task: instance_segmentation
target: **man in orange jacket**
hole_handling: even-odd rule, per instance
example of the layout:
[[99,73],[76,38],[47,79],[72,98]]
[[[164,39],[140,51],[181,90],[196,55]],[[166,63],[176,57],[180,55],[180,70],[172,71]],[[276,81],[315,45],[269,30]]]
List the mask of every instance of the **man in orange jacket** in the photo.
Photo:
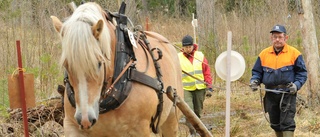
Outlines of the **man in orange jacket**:
[[262,82],[267,89],[277,90],[281,92],[266,92],[264,99],[265,112],[269,114],[270,123],[271,128],[275,131],[277,137],[293,137],[295,128],[296,127],[294,119],[296,111],[296,100],[297,92],[303,85],[307,79],[307,72],[305,64],[302,56],[300,52],[295,48],[287,44],[288,36],[285,27],[281,25],[276,25],[270,32],[271,34],[272,46],[265,49],[260,53],[252,70],[252,77],[250,81],[250,86],[254,92]]

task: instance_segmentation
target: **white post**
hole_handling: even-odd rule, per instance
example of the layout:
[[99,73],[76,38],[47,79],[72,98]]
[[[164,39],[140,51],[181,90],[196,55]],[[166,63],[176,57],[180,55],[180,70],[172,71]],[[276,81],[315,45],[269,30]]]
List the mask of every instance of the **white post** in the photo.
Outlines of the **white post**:
[[194,43],[197,43],[196,38],[197,38],[196,35],[197,19],[194,18],[194,13],[192,13],[192,22],[191,23],[193,27],[193,31],[194,35],[193,33],[194,37]]
[[120,9],[121,4],[121,0],[118,0],[118,6]]
[[231,55],[232,39],[232,32],[230,31],[228,31],[227,47],[227,62],[226,67],[227,71],[226,86],[226,122],[225,133],[225,137],[230,137],[230,106],[231,86],[231,76],[230,78],[231,72]]
[[77,7],[75,3],[74,2],[73,0],[72,2],[68,3],[67,7],[68,6],[70,8],[73,13],[74,11]]

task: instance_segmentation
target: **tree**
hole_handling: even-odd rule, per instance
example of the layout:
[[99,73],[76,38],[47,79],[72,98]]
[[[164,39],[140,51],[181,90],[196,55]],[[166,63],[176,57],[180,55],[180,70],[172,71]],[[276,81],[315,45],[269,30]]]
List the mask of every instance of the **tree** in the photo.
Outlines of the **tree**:
[[[199,46],[200,50],[203,50],[205,55],[206,55],[208,60],[210,63],[208,64],[213,64],[216,59],[216,50],[218,46],[216,29],[215,24],[215,18],[214,20],[215,14],[215,0],[196,0],[196,6],[197,14],[196,12],[198,23],[196,39],[197,43]],[[215,75],[213,75],[213,79],[216,79]]]
[[213,45],[214,27],[214,5],[215,1],[209,0],[202,0],[204,1],[197,0],[196,3],[197,14],[198,24],[198,36],[197,41],[200,47],[206,46],[207,47]]
[[300,23],[302,27],[301,30],[302,30],[303,44],[305,55],[306,64],[308,72],[308,76],[307,87],[309,92],[308,93],[308,103],[310,107],[314,106],[318,103],[319,103],[320,96],[319,89],[319,67],[319,60],[318,45],[315,26],[314,19],[312,11],[312,7],[311,0],[297,0],[298,8],[301,3],[302,5],[302,10],[298,10],[298,11],[300,18]]

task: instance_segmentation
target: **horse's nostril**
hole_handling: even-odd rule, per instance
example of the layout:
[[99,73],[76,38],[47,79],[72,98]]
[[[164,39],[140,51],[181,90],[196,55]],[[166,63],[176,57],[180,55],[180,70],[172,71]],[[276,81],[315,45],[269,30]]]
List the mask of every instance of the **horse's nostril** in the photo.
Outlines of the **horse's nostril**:
[[74,118],[75,118],[78,124],[81,125],[81,114],[76,114]]
[[92,126],[96,123],[96,119],[92,119],[92,123],[91,121],[92,125],[90,126]]
[[81,118],[80,117],[76,117],[76,120],[79,125],[81,125]]

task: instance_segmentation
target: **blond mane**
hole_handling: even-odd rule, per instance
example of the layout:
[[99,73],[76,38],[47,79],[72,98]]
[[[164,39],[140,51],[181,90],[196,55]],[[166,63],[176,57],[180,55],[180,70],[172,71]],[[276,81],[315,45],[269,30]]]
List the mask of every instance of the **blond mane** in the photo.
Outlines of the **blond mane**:
[[[108,28],[105,22],[104,15],[103,17],[104,12],[100,6],[95,3],[89,2],[79,6],[74,12],[70,18],[64,22],[62,28],[61,32],[62,40],[62,53],[60,61],[60,65],[66,67],[76,75],[79,74],[84,74],[89,77],[95,78],[99,63],[105,62],[106,66],[110,66],[110,60],[111,52],[111,40]],[[103,20],[104,26],[101,34],[98,41],[93,35],[91,27],[99,21],[99,20]]]

